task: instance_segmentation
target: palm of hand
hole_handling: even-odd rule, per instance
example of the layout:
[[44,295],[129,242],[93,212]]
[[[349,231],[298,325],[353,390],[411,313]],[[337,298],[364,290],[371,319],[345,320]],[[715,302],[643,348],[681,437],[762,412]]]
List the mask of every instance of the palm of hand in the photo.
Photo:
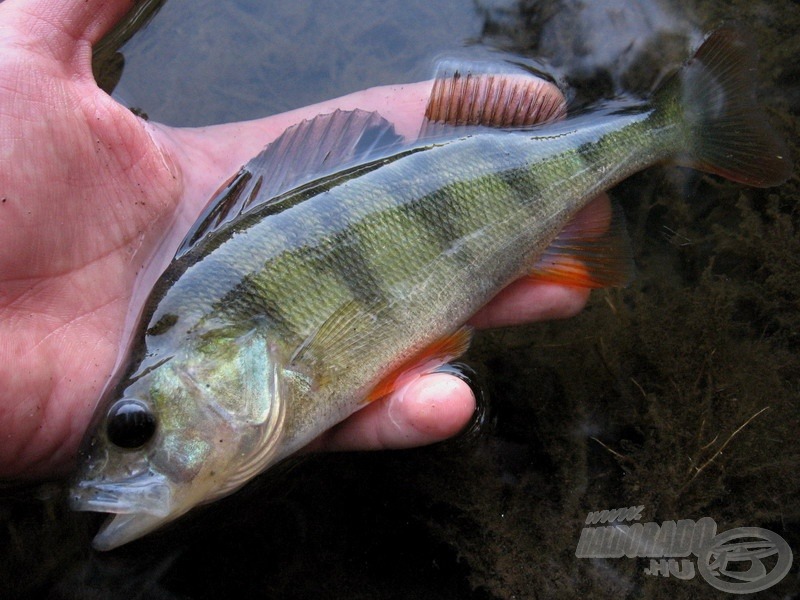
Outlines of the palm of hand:
[[47,24],[32,18],[16,27],[30,26],[29,31],[5,31],[0,39],[0,158],[0,340],[0,382],[0,473],[31,474],[68,462],[113,363],[134,279],[143,255],[166,228],[180,197],[181,183],[177,171],[138,118],[101,91],[92,79],[90,43],[55,35],[33,37],[33,31],[47,28]]
[[[306,118],[338,109],[378,110],[403,136],[417,133],[430,89],[430,82],[375,88],[262,120],[186,130],[145,123],[98,88],[91,73],[91,46],[130,6],[123,0],[6,0],[0,4],[0,241],[0,438],[0,477],[30,477],[62,473],[70,467],[99,395],[113,369],[138,273],[164,238],[175,244],[219,184],[286,128]],[[446,374],[433,374],[355,414],[310,445],[314,449],[371,449],[425,445],[452,435],[464,426],[474,409],[474,400],[465,382]],[[494,326],[569,316],[583,308],[588,291],[521,280],[505,289],[471,321],[477,326]]]

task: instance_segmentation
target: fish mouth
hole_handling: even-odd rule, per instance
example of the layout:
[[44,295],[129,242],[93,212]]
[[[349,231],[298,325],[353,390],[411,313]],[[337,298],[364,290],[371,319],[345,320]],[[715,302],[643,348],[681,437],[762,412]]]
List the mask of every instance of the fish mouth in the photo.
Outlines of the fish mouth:
[[110,550],[140,537],[152,531],[176,516],[173,512],[173,495],[171,486],[161,474],[147,473],[116,481],[101,481],[97,480],[79,481],[72,487],[70,495],[70,505],[73,510],[107,513],[113,515],[103,525],[93,541],[93,546],[99,550]]

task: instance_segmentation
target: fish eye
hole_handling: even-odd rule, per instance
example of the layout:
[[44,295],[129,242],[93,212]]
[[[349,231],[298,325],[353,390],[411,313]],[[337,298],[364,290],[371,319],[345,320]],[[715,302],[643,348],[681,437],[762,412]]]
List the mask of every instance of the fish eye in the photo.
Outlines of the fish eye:
[[137,400],[126,400],[117,401],[111,408],[108,414],[107,425],[107,434],[110,441],[116,446],[127,449],[139,448],[151,439],[156,429],[156,418],[145,404]]

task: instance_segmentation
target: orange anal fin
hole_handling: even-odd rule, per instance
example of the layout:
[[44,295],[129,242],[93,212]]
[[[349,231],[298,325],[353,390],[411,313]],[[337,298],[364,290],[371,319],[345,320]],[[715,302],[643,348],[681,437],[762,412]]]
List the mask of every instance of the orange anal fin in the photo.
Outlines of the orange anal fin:
[[451,361],[466,352],[471,339],[471,328],[464,326],[452,334],[438,340],[413,356],[391,372],[379,382],[366,398],[367,403],[384,398],[403,385],[409,378],[413,378],[426,373],[432,372],[443,364]]
[[557,237],[541,257],[529,275],[533,279],[580,287],[593,288],[624,286],[632,279],[634,268],[632,253],[621,209],[612,206],[607,196],[602,195],[583,208]]

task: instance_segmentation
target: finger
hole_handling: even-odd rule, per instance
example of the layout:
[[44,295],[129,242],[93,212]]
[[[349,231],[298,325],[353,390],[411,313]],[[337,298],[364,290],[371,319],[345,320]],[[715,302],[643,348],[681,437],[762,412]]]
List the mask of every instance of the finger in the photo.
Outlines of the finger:
[[590,289],[567,286],[548,282],[543,282],[527,279],[521,279],[508,286],[470,319],[469,323],[478,328],[492,328],[547,320],[568,318],[577,314],[584,308],[590,293]]
[[469,387],[462,379],[442,373],[434,373],[422,376],[389,397],[366,407],[321,436],[308,447],[308,451],[374,450],[408,448],[434,443],[453,436],[465,428],[475,410],[475,400]]
[[1,5],[3,19],[18,25],[22,31],[44,45],[56,59],[67,62],[79,48],[88,60],[91,56],[91,44],[95,43],[137,3],[132,0],[8,0]]

